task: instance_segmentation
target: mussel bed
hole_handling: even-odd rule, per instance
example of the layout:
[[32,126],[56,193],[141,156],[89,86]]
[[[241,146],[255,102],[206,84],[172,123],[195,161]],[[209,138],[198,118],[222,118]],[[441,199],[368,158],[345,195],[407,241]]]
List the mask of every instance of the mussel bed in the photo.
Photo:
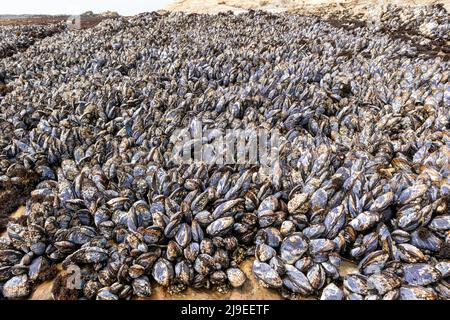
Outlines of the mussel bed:
[[[155,284],[177,293],[189,287],[225,291],[242,286],[247,280],[239,266],[246,258],[255,257],[252,272],[262,285],[278,290],[285,298],[311,297],[336,300],[389,299],[448,299],[450,295],[450,216],[449,212],[450,186],[450,64],[448,59],[449,15],[442,6],[411,8],[388,7],[377,21],[342,20],[288,13],[273,14],[259,11],[214,14],[150,13],[104,21],[94,28],[77,31],[57,28],[30,42],[24,50],[13,47],[17,42],[6,28],[0,47],[0,99],[0,220],[7,229],[0,241],[0,299],[28,298],[36,285],[55,276],[57,264],[63,268],[54,281],[53,298],[114,300],[151,296]],[[270,146],[280,155],[266,175],[258,163],[178,163],[174,157],[174,131],[195,135],[199,120],[203,130],[276,130],[282,135],[279,144]],[[338,271],[343,258],[357,263],[358,272],[342,276]],[[26,215],[18,219],[7,219],[8,214],[25,202]],[[408,36],[394,36],[403,30]]]

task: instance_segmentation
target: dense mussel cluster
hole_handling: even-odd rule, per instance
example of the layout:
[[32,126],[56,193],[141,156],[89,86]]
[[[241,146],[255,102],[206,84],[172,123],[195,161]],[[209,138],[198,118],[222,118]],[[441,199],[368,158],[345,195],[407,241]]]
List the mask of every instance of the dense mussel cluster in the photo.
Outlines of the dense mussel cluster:
[[23,51],[32,45],[37,41],[46,37],[49,37],[57,33],[62,32],[66,29],[66,25],[63,22],[58,24],[42,25],[9,25],[0,27],[0,59],[11,56],[19,51]]
[[[28,297],[36,284],[52,277],[62,268],[53,284],[54,299],[90,299],[111,300],[150,296],[155,283],[177,293],[187,287],[226,290],[244,285],[247,275],[239,268],[242,260],[253,257],[252,277],[290,298],[309,296],[324,299],[449,299],[450,215],[449,211],[450,183],[450,64],[444,51],[433,56],[422,54],[413,42],[391,37],[372,24],[350,28],[331,24],[317,17],[249,11],[243,14],[196,15],[151,13],[101,22],[96,28],[80,31],[66,31],[43,39],[22,53],[0,60],[3,81],[9,90],[0,103],[0,193],[19,183],[24,175],[38,175],[21,218],[9,220],[5,237],[0,238],[0,297],[11,299]],[[179,164],[174,161],[172,135],[179,127],[194,130],[193,122],[200,120],[204,129],[276,129],[283,135],[277,148],[280,156],[268,179],[256,164]],[[347,274],[339,272],[343,259],[357,263],[357,272]],[[426,13],[432,18],[435,11],[427,8]]]
[[398,7],[390,5],[384,9],[380,10],[379,19],[374,21],[381,27],[392,32],[405,32],[410,33],[410,35],[418,34],[423,37],[420,40],[427,42],[430,41],[437,41],[450,40],[450,26],[448,13],[442,5],[421,6],[413,7]]

